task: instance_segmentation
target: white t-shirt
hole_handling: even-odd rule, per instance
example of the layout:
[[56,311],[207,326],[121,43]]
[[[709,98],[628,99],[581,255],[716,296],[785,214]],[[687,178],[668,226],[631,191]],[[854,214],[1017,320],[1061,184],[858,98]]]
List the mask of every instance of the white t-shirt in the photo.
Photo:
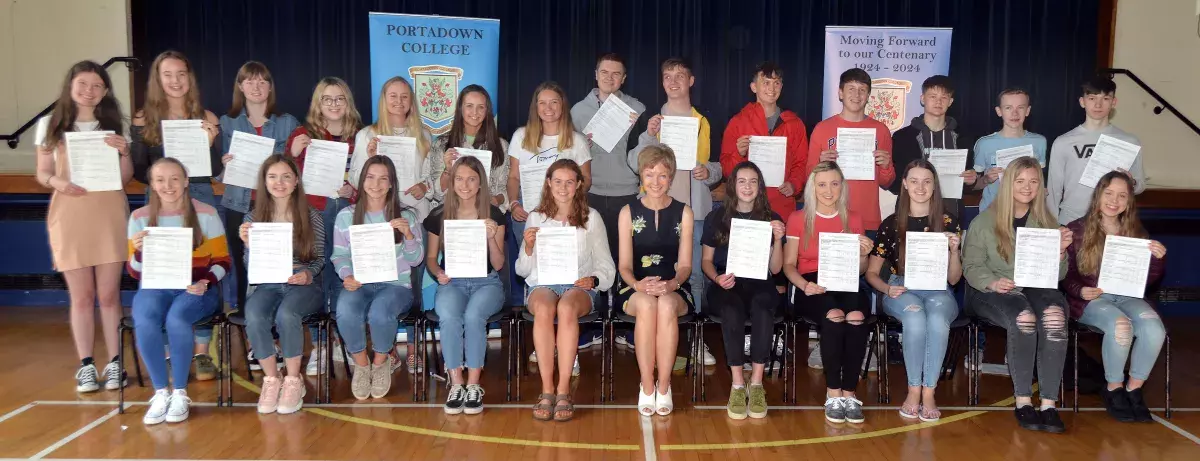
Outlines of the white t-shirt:
[[520,165],[532,164],[551,163],[560,159],[571,159],[581,166],[592,160],[587,138],[580,133],[572,131],[573,140],[572,147],[565,151],[558,150],[559,135],[544,135],[539,145],[539,151],[535,153],[525,150],[522,146],[525,136],[525,128],[521,127],[515,131],[509,144],[508,155],[517,159]]

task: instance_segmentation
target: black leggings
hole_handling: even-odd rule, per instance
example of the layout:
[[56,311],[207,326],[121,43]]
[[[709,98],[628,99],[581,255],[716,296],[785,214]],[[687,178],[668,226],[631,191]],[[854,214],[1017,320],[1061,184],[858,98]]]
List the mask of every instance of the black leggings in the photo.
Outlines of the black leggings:
[[715,307],[710,312],[719,312],[726,359],[729,367],[741,367],[745,363],[743,350],[745,326],[748,316],[751,324],[750,358],[753,364],[766,364],[769,358],[774,329],[774,316],[780,302],[780,296],[776,290],[772,280],[764,281],[742,278],[737,278],[734,287],[727,290],[714,282],[710,283],[707,292],[707,305]]
[[[860,377],[863,360],[866,353],[869,328],[861,321],[850,322],[845,319],[851,312],[861,312],[865,321],[867,314],[861,293],[837,292],[830,291],[822,294],[808,296],[798,289],[793,300],[798,309],[798,313],[808,320],[819,325],[821,357],[827,388],[854,392]],[[846,315],[832,319],[827,318],[828,311],[840,309]],[[817,278],[817,272],[802,275],[805,280],[815,284]]]

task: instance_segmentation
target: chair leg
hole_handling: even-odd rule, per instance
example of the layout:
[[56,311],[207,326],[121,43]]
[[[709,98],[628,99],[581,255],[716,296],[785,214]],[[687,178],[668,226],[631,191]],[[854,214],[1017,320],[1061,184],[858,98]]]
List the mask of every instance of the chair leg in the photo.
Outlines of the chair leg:
[[[780,332],[780,341],[785,349],[777,356],[782,363],[781,372],[784,381],[783,386],[783,401],[788,403],[790,396],[790,391],[789,387],[792,362],[786,348],[790,343],[790,330],[785,322]],[[772,353],[776,352],[773,348]]]
[[615,345],[615,322],[610,319],[607,323],[607,333],[604,346],[607,350],[607,362],[610,372],[605,380],[603,385],[607,388],[608,401],[615,401],[615,392],[613,386],[615,371],[614,365]]
[[608,368],[606,341],[607,329],[606,320],[602,319],[600,322],[601,336],[601,351],[602,355],[601,360],[600,387],[600,391],[601,403],[607,401],[607,390],[605,385],[608,373],[612,372]]
[[882,399],[884,404],[890,404],[890,375],[888,366],[890,362],[887,340],[887,330],[886,325],[879,325],[878,328],[883,332],[878,341],[881,358],[878,363],[878,377],[882,383],[880,383]]
[[513,364],[512,359],[513,353],[512,340],[513,342],[512,323],[512,319],[509,319],[506,326],[507,328],[507,339],[505,347],[504,345],[506,362],[506,389],[505,402],[512,402],[512,384]]
[[[124,352],[125,344],[125,330],[122,325],[118,327],[119,347],[120,354],[118,368],[119,375],[123,377],[125,376],[125,356]],[[123,382],[119,389],[118,414],[124,414],[124,384]]]
[[515,384],[515,397],[516,401],[520,401],[521,397],[521,382],[527,371],[527,367],[524,361],[526,357],[525,352],[525,346],[523,342],[523,320],[518,318],[515,327],[516,341],[515,345],[517,353],[517,356],[515,360],[516,374],[514,378]]
[[143,376],[140,365],[141,361],[136,341],[134,329],[126,329],[125,331],[131,336],[131,350],[133,354],[133,363],[136,377],[139,387],[145,388]]
[[1170,336],[1168,333],[1165,337],[1165,417],[1171,420],[1172,414],[1171,381],[1171,372],[1170,353],[1171,349],[1170,342]]
[[[250,350],[251,352],[251,347],[247,336],[244,328],[238,328],[245,352],[246,350],[248,355]],[[254,380],[250,366],[249,358],[246,362],[246,373],[247,381],[253,382]]]
[[331,319],[326,318],[323,323],[324,334],[326,343],[325,347],[326,361],[326,371],[323,376],[324,382],[324,403],[332,403],[331,396],[331,391],[333,376],[335,371],[333,351],[334,343],[334,323]]
[[1068,332],[1072,337],[1073,359],[1073,402],[1072,406],[1073,412],[1078,413],[1079,409],[1079,386],[1078,382],[1079,378],[1079,358],[1078,331],[1073,332],[1069,331]]

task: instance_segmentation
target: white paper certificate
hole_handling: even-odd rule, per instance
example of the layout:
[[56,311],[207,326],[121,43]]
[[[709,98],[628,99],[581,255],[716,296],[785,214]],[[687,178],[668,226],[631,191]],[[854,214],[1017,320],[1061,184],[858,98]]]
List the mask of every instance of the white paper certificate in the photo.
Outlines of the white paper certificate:
[[778,187],[784,182],[786,170],[787,137],[781,136],[751,136],[748,151],[748,160],[755,164],[762,172],[767,187]]
[[537,283],[541,285],[552,285],[559,284],[572,285],[580,278],[579,269],[578,240],[577,227],[540,227],[537,232],[535,249],[536,257]]
[[949,239],[945,234],[934,232],[910,232],[905,233],[904,287],[913,290],[944,290],[947,286],[949,259]]
[[488,251],[486,235],[486,225],[484,220],[445,220],[443,232],[444,246],[443,262],[446,275],[451,278],[473,278],[486,277],[488,273]]
[[192,254],[193,232],[192,228],[165,227],[149,227],[143,240],[142,259],[141,289],[185,289],[192,284]]
[[876,130],[871,128],[837,128],[836,148],[838,157],[836,162],[847,180],[875,180],[875,162],[873,153],[876,147]]
[[1137,145],[1106,135],[1101,134],[1086,167],[1080,178],[1079,183],[1090,188],[1094,188],[1104,174],[1119,169],[1129,170],[1135,161],[1141,147]]
[[273,139],[243,132],[234,131],[231,143],[227,151],[234,157],[226,166],[223,175],[224,184],[237,186],[249,189],[256,189],[260,167],[263,163],[273,152],[275,143]]
[[353,272],[356,281],[364,284],[368,283],[387,282],[398,280],[398,272],[396,258],[395,237],[394,230],[389,223],[351,225],[349,229]]
[[485,192],[489,189],[490,179],[490,172],[493,152],[489,150],[466,148],[459,147],[455,149],[460,158],[465,157],[473,157],[479,160],[483,167],[484,174],[482,188]]
[[967,149],[929,149],[928,161],[932,164],[937,172],[943,198],[952,199],[962,199],[964,179],[961,175],[966,169],[968,153]]
[[338,191],[345,181],[345,171],[349,147],[348,143],[320,140],[312,140],[306,151],[303,176],[302,180],[306,194],[334,198],[338,198]]
[[184,165],[190,177],[208,177],[212,175],[210,154],[209,149],[210,145],[207,133],[202,127],[202,120],[161,120],[162,139],[165,156],[175,158]]
[[529,212],[539,206],[541,199],[541,194],[546,180],[545,175],[552,162],[543,162],[541,163],[525,163],[519,165],[519,172],[521,192],[522,199],[521,202],[524,209]]
[[1059,252],[1061,237],[1059,229],[1045,229],[1021,227],[1017,229],[1014,269],[1014,284],[1020,287],[1028,287],[1056,289],[1059,281]]
[[592,142],[607,152],[611,152],[614,147],[627,132],[634,122],[630,114],[637,113],[619,98],[609,96],[584,128],[583,132],[585,136],[590,134]]
[[819,238],[818,273],[818,285],[829,291],[850,292],[857,292],[859,288],[859,260],[860,250],[858,234],[821,232]]
[[1151,257],[1151,253],[1149,249],[1150,240],[1109,235],[1106,238],[1097,286],[1105,293],[1138,298],[1144,297]]
[[772,243],[772,228],[770,222],[733,218],[730,225],[730,232],[727,250],[727,259],[725,273],[732,273],[739,277],[761,280],[767,280],[769,273],[769,265]]
[[1035,153],[1031,144],[1027,144],[1010,148],[1000,149],[995,152],[995,159],[994,166],[1004,169],[1013,161],[1022,157],[1035,157]]
[[292,267],[293,257],[293,223],[264,223],[252,223],[248,232],[248,240],[247,249],[249,262],[247,272],[248,283],[254,285],[268,283],[286,283],[293,273]]
[[66,151],[70,177],[70,182],[90,192],[123,190],[118,150],[104,143],[105,136],[115,133],[112,131],[93,131],[89,132],[64,132]]
[[699,125],[699,118],[687,116],[662,116],[659,137],[661,142],[671,148],[674,153],[678,170],[693,170],[697,164],[697,148]]
[[[387,156],[393,163],[397,174],[395,190],[404,191],[414,185],[418,181],[417,142],[415,137],[397,136],[378,136],[377,154]],[[359,165],[360,170],[363,165]]]

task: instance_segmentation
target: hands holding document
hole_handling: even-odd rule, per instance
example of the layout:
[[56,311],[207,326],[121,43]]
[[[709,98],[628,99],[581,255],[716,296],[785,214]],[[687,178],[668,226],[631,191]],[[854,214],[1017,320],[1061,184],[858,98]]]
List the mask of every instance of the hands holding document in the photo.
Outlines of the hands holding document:
[[445,276],[449,278],[472,278],[487,277],[488,271],[487,226],[483,219],[469,220],[448,219],[443,222],[444,227],[442,237],[444,241],[443,263]]
[[223,176],[223,182],[228,185],[232,185],[254,190],[257,186],[259,170],[262,164],[273,152],[275,143],[273,139],[243,132],[234,131],[228,153],[222,159],[226,166]]
[[582,131],[589,140],[599,146],[605,151],[609,153],[637,120],[638,114],[618,97],[609,96]]
[[206,291],[207,281],[192,284],[192,271],[191,260],[193,232],[192,228],[166,227],[151,227],[133,235],[132,241],[135,249],[142,252],[141,289],[185,289],[192,294],[201,295]]
[[292,264],[293,258],[293,223],[243,223],[238,230],[243,236],[248,254],[247,283],[253,285],[271,283],[275,284],[282,283],[305,285],[312,281],[307,271],[302,271],[298,274],[293,274]]
[[[965,180],[963,172],[966,168],[968,149],[930,149],[928,159],[936,171],[941,188],[943,198],[952,199],[962,199],[963,187]],[[975,181],[973,175],[970,183]]]
[[116,135],[111,131],[92,131],[90,132],[66,132],[64,135],[70,181],[62,185],[62,189],[55,188],[69,195],[81,195],[89,191],[109,191],[122,190],[122,181],[119,154],[118,146],[124,147],[127,152],[127,145],[124,138]]
[[1144,297],[1151,257],[1160,258],[1165,256],[1166,249],[1160,242],[1150,240],[1109,235],[1106,239],[1096,288],[1083,288],[1080,296],[1089,301],[1104,293],[1139,298]]
[[678,170],[692,170],[697,167],[697,146],[699,127],[699,119],[688,116],[658,116],[660,119],[659,138],[661,142],[671,148],[675,155]]
[[165,156],[178,159],[185,167],[190,177],[208,177],[212,175],[212,168],[209,156],[209,150],[213,137],[213,131],[212,124],[202,120],[161,120],[162,140]]
[[576,227],[544,227],[526,230],[536,230],[534,238],[540,251],[536,251],[536,270],[538,284],[547,285],[575,285],[579,280],[578,231]]
[[[1048,262],[1060,260],[1073,238],[1073,234],[1067,228],[1051,229],[1043,229],[1022,227],[1017,229],[1014,268],[1014,281],[1015,286],[1053,289],[1057,287],[1059,279],[1059,265]],[[998,292],[1004,293],[1012,289],[1005,284],[998,287],[1007,289]]]
[[856,234],[821,232],[819,238],[818,273],[817,288],[821,290],[812,294],[806,285],[805,291],[807,295],[823,293],[825,290],[847,292],[858,292],[861,258],[869,252],[872,244],[865,236]]
[[334,198],[338,198],[344,182],[346,159],[349,152],[349,147],[348,143],[320,140],[312,140],[307,150],[302,181],[307,194]]
[[1117,170],[1126,171],[1132,167],[1140,150],[1140,146],[1106,135],[1101,134],[1091,156],[1080,178],[1079,183],[1088,187],[1094,188],[1098,183],[1101,177],[1111,171]]
[[344,287],[350,291],[356,290],[364,283],[390,282],[398,280],[398,273],[394,233],[394,229],[391,223],[351,225],[349,229],[353,275],[348,277],[344,281]]
[[779,136],[749,136],[748,159],[762,171],[766,187],[772,187],[779,188],[783,185],[786,171],[787,137]]
[[[845,180],[875,180],[875,165],[885,166],[889,160],[885,152],[876,150],[876,130],[869,128],[837,128],[836,150],[828,161],[835,161],[843,172]],[[822,153],[821,160],[826,162],[829,150]]]
[[[733,275],[750,279],[767,280],[769,273],[769,266],[772,247],[772,239],[773,231],[771,222],[733,218],[730,225],[730,232],[727,250],[726,276]],[[718,276],[718,283],[725,287]],[[730,280],[729,287],[734,286]]]

